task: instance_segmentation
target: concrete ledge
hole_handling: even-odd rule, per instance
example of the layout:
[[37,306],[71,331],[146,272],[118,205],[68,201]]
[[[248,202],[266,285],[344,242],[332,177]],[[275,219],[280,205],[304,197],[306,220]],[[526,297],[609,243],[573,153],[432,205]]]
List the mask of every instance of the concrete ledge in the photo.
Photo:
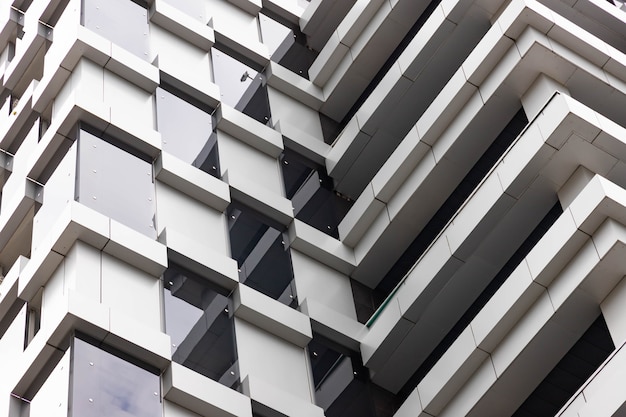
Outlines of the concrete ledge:
[[25,38],[21,40],[25,47],[21,48],[21,52],[20,56],[15,56],[6,69],[4,83],[4,87],[12,90],[16,88],[17,84],[21,81],[22,77],[46,41],[52,41],[52,29],[37,21],[37,32],[27,32]]
[[0,46],[4,47],[10,38],[13,32],[17,27],[17,23],[20,17],[18,12],[9,7],[3,7],[0,11]]
[[0,128],[0,149],[9,149],[22,129],[26,126],[33,123],[36,119],[38,115],[32,111],[33,95],[33,91],[37,83],[34,80],[28,87],[20,99],[17,105]]
[[[56,355],[60,354],[68,348],[69,337],[76,329],[100,341],[110,344],[121,351],[129,354],[159,369],[165,369],[170,359],[170,341],[169,336],[162,333],[146,330],[144,326],[135,324],[126,317],[115,317],[117,313],[113,313],[114,320],[110,320],[111,310],[102,304],[94,304],[93,301],[73,291],[69,291],[62,300],[65,304],[56,314],[47,318],[48,322],[34,337],[19,359],[20,369],[16,373],[15,392],[23,394],[32,384],[49,361]],[[122,319],[123,325],[114,324]]]
[[[606,180],[596,176],[576,197],[561,218],[573,218],[569,212],[576,204],[594,207],[591,211],[586,211],[585,218],[603,219],[603,223],[598,227],[580,250],[569,251],[560,267],[552,269],[551,277],[542,279],[547,288],[536,284],[524,261],[470,324],[472,334],[479,338],[475,347],[484,344],[484,350],[477,347],[469,349],[484,357],[486,352],[492,352],[493,366],[499,378],[482,387],[468,406],[480,411],[493,406],[493,397],[502,391],[514,394],[507,388],[513,385],[529,392],[536,384],[536,380],[541,378],[539,369],[549,369],[561,356],[585,328],[597,315],[600,304],[623,278],[622,263],[626,239],[626,227],[610,217],[614,211],[610,207],[626,198],[626,192],[619,187],[615,188]],[[471,369],[475,377],[479,371],[472,358],[474,354],[467,351],[468,342],[461,335],[420,384],[428,385],[428,381],[449,381],[440,387],[437,395],[452,399],[460,387],[453,379],[442,374],[442,370],[450,365],[450,357],[459,362],[446,372],[466,374],[464,370]],[[543,251],[542,243],[555,240],[551,235],[562,231],[558,226],[549,230],[527,258]],[[602,205],[589,201],[589,191],[607,190]],[[496,412],[506,414],[508,410],[500,409],[514,399],[510,398],[500,404]],[[420,392],[422,403],[429,397]],[[574,401],[569,405],[580,406],[579,402]],[[533,363],[532,370],[528,369],[529,361]],[[527,395],[515,390],[517,396]],[[437,414],[437,407],[429,412]],[[541,269],[549,268],[549,264],[545,264]],[[457,354],[462,350],[467,352],[462,355]],[[565,233],[572,239],[573,233]]]
[[312,136],[286,121],[281,120],[277,120],[274,125],[274,129],[282,134],[284,143],[291,149],[311,160],[321,165],[325,164],[325,158],[331,148],[331,147],[318,138]]
[[208,52],[215,42],[215,35],[213,29],[207,25],[201,23],[161,0],[154,0],[149,12],[149,20],[163,28],[173,33],[192,44]]
[[165,228],[163,232],[159,235],[158,241],[167,246],[167,256],[170,261],[183,266],[193,272],[212,281],[229,290],[234,290],[239,282],[237,266],[237,262],[231,258],[221,254],[208,250],[203,246],[197,244],[187,236]]
[[216,118],[216,127],[233,136],[245,143],[275,158],[279,156],[283,150],[282,136],[276,131],[227,105],[223,104],[216,110],[215,116]]
[[228,184],[192,166],[165,152],[161,152],[154,164],[155,177],[158,180],[223,213],[230,203],[230,194]]
[[341,43],[339,36],[335,30],[309,69],[310,78],[315,85],[322,87],[327,83],[333,72],[343,59],[349,52],[349,47]]
[[0,250],[4,250],[9,241],[27,214],[34,205],[43,201],[43,191],[41,185],[29,179],[23,179],[15,178],[16,181],[21,181],[18,186],[16,195],[9,195],[8,198],[3,198],[3,207],[0,216]]
[[46,236],[33,251],[33,256],[21,275],[19,283],[19,297],[25,300],[30,300],[39,288],[43,286],[71,248],[76,240],[81,240],[100,250],[104,251],[121,260],[132,264],[154,276],[160,276],[167,267],[167,251],[165,246],[75,201],[70,201],[57,222]]
[[[27,176],[37,181],[41,181],[41,177],[45,170],[49,165],[57,151],[65,145],[68,149],[74,141],[56,133],[56,129],[50,128],[42,137],[27,163]],[[56,125],[59,126],[58,122]]]
[[[599,119],[595,113],[569,98],[559,97],[549,102],[532,124],[540,129],[528,128],[512,146],[457,212],[440,235],[420,259],[389,302],[399,302],[400,316],[393,310],[384,309],[363,341],[363,359],[376,373],[376,378],[390,377],[389,369],[396,369],[403,357],[406,364],[412,360],[405,357],[416,342],[415,335],[426,332],[436,338],[430,317],[453,317],[455,309],[465,308],[455,305],[453,292],[475,295],[464,283],[463,277],[473,276],[473,288],[483,285],[500,269],[498,258],[509,259],[504,245],[496,249],[490,242],[501,242],[505,232],[518,227],[522,209],[527,217],[538,216],[541,203],[545,207],[580,164],[600,173],[609,172],[615,163],[615,158],[590,144],[598,135]],[[551,239],[542,239],[526,259],[532,280],[539,285],[548,286],[556,275],[584,245],[607,215],[623,216],[626,197],[619,197],[621,188],[597,177],[591,180],[547,234]],[[530,175],[517,200],[507,193],[511,187],[518,188],[514,180],[541,169],[542,176]],[[393,337],[394,331],[401,332],[407,325],[407,321],[412,323],[411,336]],[[586,149],[573,163],[567,162],[572,154],[571,147]],[[455,319],[439,319],[437,323],[438,329],[451,324]],[[547,160],[543,152],[544,146],[552,149],[553,157]],[[429,344],[421,341],[419,346],[412,349],[414,355]],[[557,151],[548,145],[550,141],[559,143],[561,150]],[[402,371],[395,370],[395,379],[400,378]],[[377,329],[382,318],[384,331]],[[489,245],[489,252],[484,251],[483,244]],[[610,195],[613,202],[608,202],[605,196]],[[438,310],[447,305],[445,313]],[[424,282],[423,276],[432,277]],[[480,346],[493,345],[492,341]]]
[[624,371],[626,364],[626,350],[622,343],[594,373],[577,392],[572,398],[556,415],[558,417],[577,416],[584,417],[590,417],[600,415],[618,415],[624,408],[624,401],[620,387],[626,382]]
[[[73,129],[79,121],[87,123],[98,130],[119,140],[133,148],[155,159],[161,152],[161,134],[153,129],[140,128],[126,118],[121,118],[111,115],[111,107],[102,102],[87,99],[84,95],[73,95],[72,99],[68,100],[63,108],[60,108],[51,124],[39,143],[45,143],[36,150],[37,157],[32,157],[30,173],[38,177],[50,160],[51,151],[55,151],[61,146],[62,138],[54,135],[56,134],[67,137],[72,137]],[[40,96],[37,105],[44,105],[43,100],[44,96]],[[51,93],[47,91],[40,94]]]
[[261,10],[262,6],[261,0],[226,0],[252,15],[257,15],[260,10]]
[[264,8],[273,12],[277,14],[288,21],[295,24],[299,24],[300,17],[305,9],[301,8],[298,3],[291,0],[262,0],[263,9]]
[[319,110],[324,100],[323,93],[321,89],[308,80],[302,77],[274,62],[270,61],[266,71],[267,81],[268,85],[282,92],[315,110]]
[[168,263],[166,246],[150,238],[139,232],[112,219],[109,219],[109,240],[102,250],[107,253],[140,269],[150,274],[155,277],[160,277],[167,268]]
[[131,82],[148,92],[153,93],[160,84],[159,71],[157,67],[129,52],[116,44],[111,43],[111,54],[110,58],[104,67],[114,73],[118,75],[126,80]]
[[111,71],[149,92],[154,92],[160,81],[158,68],[118,46],[113,44],[101,36],[80,25],[76,25],[71,42],[53,43],[46,57],[44,75],[34,95],[33,109],[39,112],[43,112],[50,102],[58,93],[69,76],[81,59],[86,58]]
[[293,209],[291,201],[266,189],[259,187],[245,176],[238,174],[234,175],[228,171],[223,176],[223,180],[229,184],[232,200],[235,200],[254,209],[285,226],[289,225],[294,217]]
[[0,284],[0,317],[5,317],[5,315],[11,309],[18,298],[18,280],[21,272],[29,261],[29,259],[20,255],[18,258],[6,274]]
[[273,417],[285,417],[289,416],[308,417],[324,417],[324,411],[313,404],[275,387],[259,378],[248,375],[242,382],[242,388],[245,395],[249,396],[255,405],[255,409],[258,407],[264,411],[262,415],[267,415]]
[[386,209],[386,204],[375,197],[372,185],[369,185],[362,193],[341,222],[338,227],[341,240],[347,245],[353,247],[359,242],[381,211]]
[[204,86],[199,86],[195,82],[193,86],[181,80],[175,76],[169,74],[167,71],[160,67],[160,76],[161,82],[167,84],[201,102],[206,104],[214,109],[220,105],[220,91],[218,86],[212,82],[207,81]]
[[355,260],[353,250],[337,240],[295,218],[289,227],[288,233],[291,246],[303,253],[347,275],[353,271],[355,266]]
[[[237,53],[241,54],[263,68],[264,68],[269,64],[270,60],[269,52],[266,46],[260,42],[242,44],[239,39],[234,38],[229,34],[223,32],[219,26],[214,28],[216,43],[223,45]],[[243,2],[247,0],[239,0]]]
[[235,316],[255,325],[260,328],[302,348],[306,347],[312,338],[311,324],[309,318],[305,315],[245,285],[239,285],[235,291],[233,297]]
[[456,343],[444,353],[441,358],[418,385],[417,389],[424,411],[433,415],[440,415],[441,411],[484,361],[488,357],[488,353],[477,348],[469,326],[458,338]]
[[209,414],[216,417],[252,417],[252,411],[250,398],[235,391],[176,363],[172,362],[163,375],[163,386],[164,398],[197,413],[204,415]]
[[367,332],[366,326],[349,317],[340,314],[323,304],[311,299],[305,299],[300,303],[300,308],[303,313],[309,316],[312,328],[314,332],[356,351],[360,350],[360,341]]

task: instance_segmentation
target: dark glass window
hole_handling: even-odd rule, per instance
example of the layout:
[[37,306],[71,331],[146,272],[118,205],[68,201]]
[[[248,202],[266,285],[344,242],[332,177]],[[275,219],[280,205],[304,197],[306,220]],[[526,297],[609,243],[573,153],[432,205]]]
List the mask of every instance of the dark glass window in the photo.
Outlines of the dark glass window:
[[333,190],[333,180],[326,173],[324,168],[294,152],[286,149],[281,158],[281,164],[286,195],[292,202],[296,218],[333,237],[338,238],[338,225],[351,207],[353,203],[350,199],[343,196]]
[[227,210],[232,258],[238,261],[240,282],[254,289],[285,304],[295,306],[297,302],[290,254],[289,249],[286,245],[281,226],[275,224],[254,210],[234,202]]
[[[369,299],[372,303],[367,307],[365,303],[360,305],[357,311],[361,313],[357,319],[362,323],[367,323],[371,316],[406,275],[446,225],[481,182],[504,153],[528,124],[528,119],[521,108],[512,118],[453,191],[450,195],[399,258],[373,291],[362,285],[353,285],[354,298],[363,301]],[[372,291],[368,297],[364,292]]]
[[31,301],[27,303],[25,336],[24,347],[25,349],[28,346],[40,329],[41,325],[42,296],[43,292],[42,288],[40,288],[36,295],[35,295]]
[[211,52],[213,67],[214,81],[220,88],[222,102],[236,109],[258,121],[264,124],[270,124],[271,117],[266,85],[266,76],[262,74],[260,69],[256,70],[252,67],[235,58],[236,54],[231,52],[227,53],[218,48],[212,48]]
[[314,335],[313,339],[309,344],[308,349],[313,375],[316,403],[325,410],[325,416],[330,417],[392,417],[398,407],[398,402],[393,394],[370,382],[368,369],[363,366],[359,354],[336,344],[318,335]]
[[160,388],[160,379],[157,373],[123,359],[110,352],[109,348],[105,346],[98,347],[78,338],[74,338],[73,343],[71,367],[70,416],[77,417],[125,417],[129,416],[142,417],[157,417],[162,415],[162,410]]
[[86,27],[145,60],[149,60],[149,26],[147,12],[145,8],[130,0],[82,0],[81,23]]
[[293,25],[280,23],[277,17],[273,18],[265,14],[259,14],[260,27],[263,43],[268,47],[272,61],[276,62],[295,73],[303,77],[308,79],[308,70],[318,54],[318,53],[307,46],[306,36],[300,32],[299,28]]
[[237,388],[239,381],[233,315],[231,300],[208,281],[176,265],[170,265],[164,275],[164,303],[166,332],[170,335],[172,342],[172,360],[201,374],[232,388]]
[[616,349],[603,316],[601,314],[529,396],[516,411],[512,417],[523,417],[527,416],[542,417],[551,417],[557,415],[559,411],[585,383],[610,355]]
[[159,87],[156,91],[156,105],[157,127],[162,137],[162,146],[163,150],[190,164],[197,167],[214,176],[219,177],[219,166],[217,144],[217,136],[213,130],[212,109],[208,108],[203,109],[182,98],[170,90]]
[[139,156],[134,155],[95,135],[81,128],[79,132],[76,186],[76,200],[85,205],[103,214],[152,238],[156,238],[155,222],[155,187],[153,181],[152,164]]

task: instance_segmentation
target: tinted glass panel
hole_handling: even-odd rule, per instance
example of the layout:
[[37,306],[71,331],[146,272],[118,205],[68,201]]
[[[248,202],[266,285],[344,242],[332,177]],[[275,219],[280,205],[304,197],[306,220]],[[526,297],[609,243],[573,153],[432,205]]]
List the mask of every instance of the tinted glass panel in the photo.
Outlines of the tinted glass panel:
[[297,27],[291,28],[282,24],[266,15],[260,14],[260,25],[263,42],[269,49],[271,60],[280,64],[295,73],[303,77],[308,78],[308,70],[318,54],[307,47],[306,37],[301,33]]
[[149,30],[147,10],[130,0],[83,0],[82,15],[82,24],[86,27],[145,60],[149,60]]
[[71,396],[70,403],[70,415],[74,417],[130,417],[157,417],[162,415],[162,408],[160,398],[160,381],[159,376],[108,352],[79,339],[75,338],[73,348]]
[[212,57],[215,83],[220,86],[221,98],[222,102],[236,109],[262,123],[266,124],[270,122],[270,111],[266,88],[266,80],[264,75],[226,53],[220,50],[213,48],[211,53]]
[[296,295],[289,249],[285,245],[282,231],[269,225],[258,213],[248,208],[234,204],[229,207],[228,211],[231,248],[232,257],[237,260],[240,273],[240,282],[288,305],[296,305]]
[[332,179],[326,175],[324,168],[287,149],[281,158],[281,163],[287,198],[291,199],[297,219],[301,220],[321,231],[338,239],[338,225],[354,203],[349,199],[344,197],[334,191]]
[[314,382],[316,403],[324,409],[326,417],[391,417],[397,409],[397,402],[393,394],[372,383],[369,378],[369,371],[362,365],[359,354],[348,350],[316,334],[308,347]]
[[230,387],[235,387],[239,383],[234,327],[230,300],[225,296],[218,293],[209,282],[175,266],[171,266],[164,275],[164,298],[166,329],[172,340],[172,359],[177,362],[199,373]]
[[156,232],[154,224],[155,210],[155,189],[152,177],[152,164],[145,161],[101,139],[86,131],[81,130],[79,135],[76,197],[77,201],[138,231],[148,236],[156,238]]
[[203,169],[216,177],[219,171],[216,136],[213,131],[213,124],[211,114],[195,106],[174,94],[160,87],[156,91],[156,107],[158,131],[161,133],[163,150],[190,164]]

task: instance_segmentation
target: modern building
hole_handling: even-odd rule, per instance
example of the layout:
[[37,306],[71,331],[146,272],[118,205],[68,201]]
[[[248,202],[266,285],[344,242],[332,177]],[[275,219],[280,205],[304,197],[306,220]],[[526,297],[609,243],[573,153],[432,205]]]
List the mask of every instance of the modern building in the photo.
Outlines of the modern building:
[[8,0],[0,2],[0,417],[548,417],[626,416],[626,116],[626,5],[616,0]]

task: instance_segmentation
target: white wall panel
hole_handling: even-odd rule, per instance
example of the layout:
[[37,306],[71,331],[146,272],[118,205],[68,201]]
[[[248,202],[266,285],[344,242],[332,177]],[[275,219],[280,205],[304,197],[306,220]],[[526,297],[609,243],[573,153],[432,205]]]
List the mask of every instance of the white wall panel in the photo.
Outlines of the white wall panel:
[[111,107],[111,119],[126,126],[136,127],[136,130],[141,131],[148,129],[154,129],[155,125],[154,117],[155,113],[154,106],[154,99],[152,94],[111,72],[104,70],[104,102]]
[[269,87],[267,89],[272,115],[272,119],[274,123],[279,122],[293,125],[300,130],[311,136],[323,141],[323,138],[319,114],[309,107],[273,88]]
[[242,380],[249,375],[256,379],[262,380],[274,387],[307,401],[311,401],[311,393],[309,383],[309,371],[306,363],[305,350],[281,339],[276,337],[241,319],[235,319],[235,328],[239,359],[240,374]]
[[248,43],[259,43],[259,34],[257,18],[249,14],[243,10],[223,0],[209,0],[207,7],[208,15],[213,17],[213,28],[217,31],[226,34],[244,45]]
[[292,249],[291,252],[292,261],[298,296],[300,300],[306,299],[315,301],[322,304],[339,313],[351,318],[356,319],[356,315],[349,278],[345,275],[297,251]]
[[156,181],[157,210],[158,216],[157,221],[159,234],[166,228],[182,234],[202,246],[224,255],[230,255],[230,248],[227,236],[226,220],[222,213],[182,193],[167,185]]
[[213,80],[209,53],[187,42],[181,38],[158,26],[153,25],[150,32],[151,36],[152,48],[158,55],[158,68],[179,80],[200,90],[205,90],[211,88],[210,85]]
[[37,393],[30,404],[30,417],[66,417],[68,414],[70,371],[70,351],[68,350]]
[[63,263],[65,267],[65,280],[64,293],[67,295],[70,291],[74,291],[97,303],[101,302],[101,251],[81,241],[76,242],[65,258]]
[[57,221],[60,214],[75,197],[76,169],[77,145],[75,142],[55,170],[44,186],[44,201],[41,207],[34,217],[33,232],[33,250],[36,250],[46,235]]
[[234,137],[222,131],[218,131],[218,146],[220,158],[220,166],[222,174],[227,171],[232,172],[233,176],[244,177],[262,188],[280,196],[284,196],[284,187],[282,182],[282,178],[277,160],[240,141]]
[[160,298],[160,284],[159,279],[148,274],[107,254],[102,254],[102,303],[121,313],[128,315],[134,321],[142,323],[150,329],[160,331],[161,327]]

